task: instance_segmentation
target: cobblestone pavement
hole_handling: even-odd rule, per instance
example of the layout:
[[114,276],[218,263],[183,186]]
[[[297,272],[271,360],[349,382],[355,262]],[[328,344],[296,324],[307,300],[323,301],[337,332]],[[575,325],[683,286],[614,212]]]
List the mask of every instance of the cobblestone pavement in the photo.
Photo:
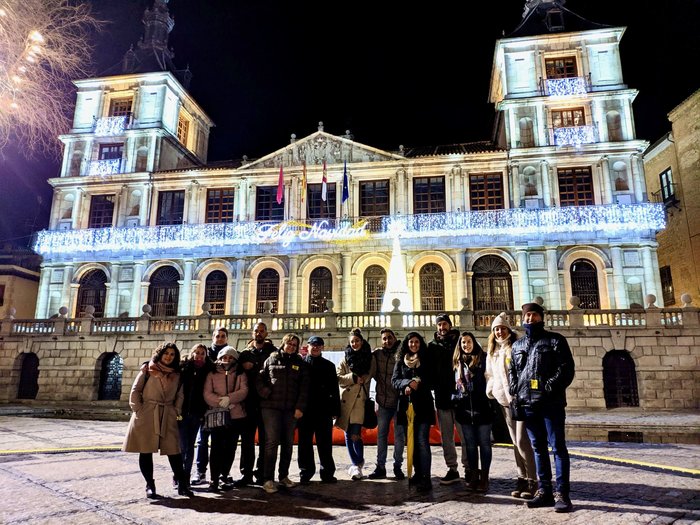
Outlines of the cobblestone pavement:
[[[248,488],[215,495],[198,490],[196,499],[175,496],[170,486],[171,475],[166,458],[156,457],[156,483],[163,499],[147,500],[144,495],[144,483],[138,469],[137,456],[114,450],[121,442],[127,423],[0,416],[0,524],[85,524],[109,522],[115,524],[205,523],[288,524],[315,523],[388,523],[435,525],[465,523],[516,523],[520,525],[546,523],[616,524],[641,523],[699,523],[700,515],[700,446],[570,442],[572,458],[572,498],[576,510],[570,514],[555,514],[552,509],[528,509],[509,495],[513,485],[514,463],[510,447],[494,446],[491,490],[484,496],[467,492],[464,485],[439,486],[438,477],[446,473],[440,447],[433,447],[433,493],[420,494],[408,489],[407,482],[385,481],[351,481],[347,475],[348,459],[344,447],[334,447],[339,483],[325,486],[317,482],[268,495],[259,488]],[[372,471],[376,447],[366,447],[367,472]],[[295,455],[290,478],[298,480]]]

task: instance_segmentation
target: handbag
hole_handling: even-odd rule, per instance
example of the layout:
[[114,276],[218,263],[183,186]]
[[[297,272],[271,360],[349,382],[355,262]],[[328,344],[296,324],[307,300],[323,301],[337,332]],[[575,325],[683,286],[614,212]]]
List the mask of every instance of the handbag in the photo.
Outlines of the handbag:
[[378,420],[377,415],[375,409],[375,403],[374,399],[370,397],[365,386],[363,385],[364,390],[367,397],[366,398],[364,406],[364,415],[363,422],[362,426],[368,429],[375,429],[378,425]]
[[[230,408],[216,407],[210,409],[205,412],[204,417],[203,428],[206,430],[211,430],[224,427],[229,425],[231,420]],[[226,388],[226,394],[228,397],[228,371],[226,371],[226,378],[225,382]],[[234,392],[235,390],[235,384],[234,386]]]
[[525,421],[525,410],[523,405],[518,402],[517,398],[513,398],[510,403],[509,406],[510,413],[512,420],[517,421]]

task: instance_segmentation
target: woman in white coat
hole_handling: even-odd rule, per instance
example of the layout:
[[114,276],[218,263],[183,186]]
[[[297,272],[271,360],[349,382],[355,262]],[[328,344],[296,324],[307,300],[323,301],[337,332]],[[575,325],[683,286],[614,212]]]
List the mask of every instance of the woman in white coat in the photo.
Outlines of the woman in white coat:
[[151,360],[142,366],[132,386],[129,401],[132,412],[122,451],[139,453],[139,464],[141,472],[146,481],[146,496],[152,499],[157,497],[153,473],[153,453],[160,451],[160,455],[167,455],[174,477],[178,482],[178,493],[192,498],[193,494],[189,487],[189,480],[184,471],[179,440],[178,422],[183,401],[183,393],[180,387],[180,353],[178,348],[173,342],[165,342],[154,351]]

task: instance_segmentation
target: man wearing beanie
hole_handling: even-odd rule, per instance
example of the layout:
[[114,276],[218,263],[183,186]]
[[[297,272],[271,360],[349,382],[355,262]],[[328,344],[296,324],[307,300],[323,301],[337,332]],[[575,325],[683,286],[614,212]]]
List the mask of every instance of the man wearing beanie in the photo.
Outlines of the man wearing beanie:
[[[510,393],[524,410],[524,421],[534,452],[539,487],[533,499],[527,502],[528,508],[554,507],[556,512],[568,512],[572,510],[570,496],[570,462],[565,440],[565,423],[566,389],[573,381],[575,370],[573,357],[566,338],[559,334],[544,329],[544,311],[538,303],[527,303],[522,306],[522,321],[526,336],[513,343],[511,362],[509,368],[509,385]],[[555,461],[556,484],[553,488],[548,445],[552,448]]]
[[459,330],[453,328],[450,317],[446,314],[441,314],[436,317],[436,331],[433,339],[428,345],[430,360],[429,366],[432,371],[432,382],[434,386],[435,398],[435,406],[437,410],[444,459],[448,470],[445,476],[440,479],[440,485],[450,485],[460,481],[454,435],[454,430],[456,426],[462,449],[462,455],[461,459],[465,470],[465,479],[467,475],[467,463],[466,444],[462,434],[461,425],[456,425],[452,397],[455,390],[455,379],[453,367],[453,354],[460,336]]

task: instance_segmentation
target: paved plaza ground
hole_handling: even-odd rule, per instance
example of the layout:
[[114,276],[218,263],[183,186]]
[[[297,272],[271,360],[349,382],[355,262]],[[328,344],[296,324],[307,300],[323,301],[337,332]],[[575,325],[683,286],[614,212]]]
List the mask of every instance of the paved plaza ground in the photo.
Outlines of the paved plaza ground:
[[[571,442],[573,514],[555,514],[552,509],[528,509],[510,495],[515,471],[512,450],[505,446],[494,447],[491,490],[485,496],[468,493],[464,485],[440,486],[437,479],[446,471],[440,447],[433,447],[433,492],[419,495],[403,481],[351,481],[347,475],[348,457],[344,447],[334,447],[339,483],[325,486],[317,482],[268,495],[260,488],[248,488],[215,495],[201,490],[194,499],[177,497],[170,487],[170,471],[166,458],[156,458],[156,483],[163,499],[146,500],[136,455],[117,451],[126,428],[126,422],[52,419],[30,417],[0,416],[0,524],[89,524],[234,523],[259,524],[343,523],[414,524],[437,525],[459,523],[501,524],[578,523],[583,524],[700,523],[700,445]],[[376,447],[366,447],[367,471],[372,471]],[[299,480],[295,454],[290,478]]]

